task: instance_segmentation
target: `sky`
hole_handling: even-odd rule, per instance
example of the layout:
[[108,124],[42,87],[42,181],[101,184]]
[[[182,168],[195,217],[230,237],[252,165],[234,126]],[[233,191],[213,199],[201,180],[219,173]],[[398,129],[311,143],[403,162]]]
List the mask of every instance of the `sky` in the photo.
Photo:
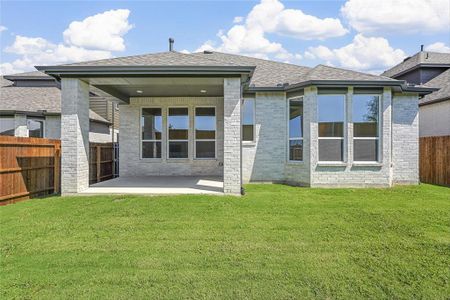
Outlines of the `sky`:
[[51,65],[123,56],[168,51],[168,37],[175,38],[174,50],[186,53],[207,50],[240,54],[308,66],[323,64],[376,74],[380,73],[419,51],[422,43],[427,51],[450,52],[450,0],[308,0],[289,1],[275,0],[244,1],[18,1],[0,1],[0,72],[5,75],[33,70],[35,65]]

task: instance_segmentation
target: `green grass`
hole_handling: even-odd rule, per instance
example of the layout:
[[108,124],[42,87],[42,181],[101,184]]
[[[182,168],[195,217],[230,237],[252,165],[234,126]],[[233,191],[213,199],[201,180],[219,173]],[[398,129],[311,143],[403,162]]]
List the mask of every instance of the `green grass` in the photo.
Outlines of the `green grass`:
[[1,207],[1,293],[1,299],[16,298],[107,298],[120,299],[143,298],[241,299],[245,298],[280,299],[307,298],[326,299],[450,299],[450,189],[426,185],[388,189],[317,189],[297,188],[280,185],[248,185],[245,197],[203,196],[177,196],[155,197],[133,196],[59,197],[37,199]]

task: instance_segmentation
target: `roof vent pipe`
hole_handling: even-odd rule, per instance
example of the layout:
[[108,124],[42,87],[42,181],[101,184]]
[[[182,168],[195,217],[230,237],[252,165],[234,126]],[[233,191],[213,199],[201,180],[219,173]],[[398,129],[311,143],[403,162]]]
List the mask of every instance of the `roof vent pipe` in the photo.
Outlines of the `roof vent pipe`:
[[169,38],[169,51],[171,51],[172,53],[173,49],[174,39],[173,38]]
[[424,51],[424,45],[422,44],[420,49],[422,50],[420,50],[421,52]]

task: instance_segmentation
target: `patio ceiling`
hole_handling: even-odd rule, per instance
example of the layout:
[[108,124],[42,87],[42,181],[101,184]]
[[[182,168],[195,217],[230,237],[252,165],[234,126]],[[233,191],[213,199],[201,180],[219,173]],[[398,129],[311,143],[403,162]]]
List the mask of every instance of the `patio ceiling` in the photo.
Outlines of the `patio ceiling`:
[[99,89],[115,97],[127,102],[129,97],[151,97],[149,96],[172,97],[183,96],[187,97],[194,96],[198,97],[207,96],[223,96],[223,77],[136,77],[97,77],[93,78],[85,78],[85,80],[90,82],[91,86]]

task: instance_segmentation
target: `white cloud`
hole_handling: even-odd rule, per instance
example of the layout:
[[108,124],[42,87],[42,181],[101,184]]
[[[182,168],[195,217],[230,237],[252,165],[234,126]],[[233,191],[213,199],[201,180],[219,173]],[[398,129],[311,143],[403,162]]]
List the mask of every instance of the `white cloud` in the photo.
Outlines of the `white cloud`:
[[442,42],[437,42],[432,44],[431,44],[425,47],[425,50],[428,51],[437,52],[446,53],[450,53],[450,47],[446,45]]
[[348,32],[337,18],[327,18],[321,19],[311,15],[307,15],[298,9],[285,9],[284,5],[279,0],[262,0],[260,4],[256,5],[249,14],[246,19],[246,23],[249,28],[260,28],[266,32],[279,34],[305,40],[318,39],[322,40],[332,37],[338,37],[344,35]]
[[108,11],[88,17],[81,21],[73,21],[63,33],[64,41],[68,44],[89,49],[94,49],[112,51],[123,51],[125,47],[123,36],[134,26],[129,24],[128,19],[130,12],[128,9],[117,9]]
[[235,18],[234,16],[233,23],[237,24],[239,23],[243,23],[241,22],[245,19],[241,16],[236,16]]
[[298,60],[301,56],[290,53],[283,47],[281,43],[271,41],[265,36],[268,33],[308,40],[313,39],[323,39],[345,35],[347,31],[342,25],[339,20],[330,18],[320,19],[314,16],[304,14],[301,10],[285,9],[284,5],[278,0],[262,0],[260,4],[255,5],[245,19],[240,17],[234,18],[234,23],[238,23],[231,28],[225,33],[221,31],[216,35],[220,38],[220,43],[208,40],[195,51],[211,50],[249,55],[260,58],[267,58],[272,57],[279,60],[288,61],[294,59]]
[[366,37],[361,34],[357,34],[351,43],[343,47],[335,49],[330,49],[324,46],[313,47],[309,47],[304,56],[311,59],[317,59],[322,60],[331,65],[335,64],[341,67],[357,70],[371,72],[388,68],[402,61],[406,56],[405,52],[400,49],[395,49],[390,46],[387,39],[380,37]]
[[426,32],[436,32],[449,30],[450,26],[450,1],[446,0],[379,0],[375,1],[359,0],[348,0],[341,9],[342,14],[353,28],[362,33],[387,32],[403,32],[407,33]]
[[[129,14],[129,10],[119,10],[115,11],[110,11],[87,18],[81,22],[72,22],[69,27],[64,33],[65,43],[54,43],[41,37],[29,37],[16,35],[13,43],[4,49],[5,52],[21,56],[10,62],[5,62],[0,65],[0,74],[7,74],[18,73],[33,70],[35,65],[50,65],[109,58],[113,57],[112,51],[120,51],[126,49],[123,40],[123,35],[129,30],[123,24],[128,24],[127,20],[123,20],[124,15],[127,19]],[[84,34],[86,38],[85,42],[78,42],[81,36],[77,30],[83,28],[91,32],[90,37],[88,33]],[[95,46],[92,41],[95,36],[100,42]],[[115,27],[105,30],[105,26],[110,26]],[[109,16],[108,20],[103,19],[105,15]],[[110,13],[119,11],[119,14]],[[79,25],[71,26],[75,23]],[[98,21],[103,20],[105,23]]]
[[0,32],[6,31],[7,29],[8,28],[2,25],[0,25]]

